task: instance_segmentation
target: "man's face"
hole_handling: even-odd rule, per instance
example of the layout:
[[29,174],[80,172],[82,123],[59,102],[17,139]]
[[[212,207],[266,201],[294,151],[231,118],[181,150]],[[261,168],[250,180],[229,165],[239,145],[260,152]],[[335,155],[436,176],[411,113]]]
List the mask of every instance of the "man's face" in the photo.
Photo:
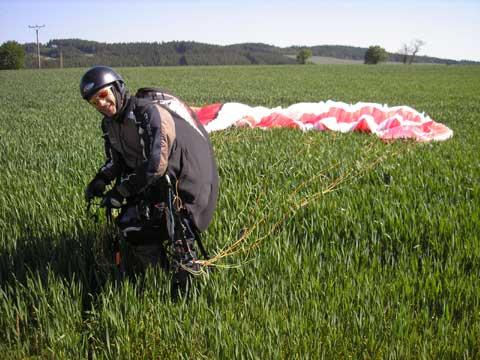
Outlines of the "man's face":
[[110,85],[99,90],[87,101],[97,109],[97,110],[103,114],[108,117],[113,117],[116,113],[116,102],[115,97],[112,90],[112,86]]

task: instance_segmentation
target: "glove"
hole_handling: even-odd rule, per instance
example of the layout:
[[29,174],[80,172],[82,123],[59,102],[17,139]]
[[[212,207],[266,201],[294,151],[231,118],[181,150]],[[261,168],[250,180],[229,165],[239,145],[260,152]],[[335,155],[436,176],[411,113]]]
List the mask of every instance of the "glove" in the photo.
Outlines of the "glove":
[[118,192],[117,188],[113,188],[105,194],[102,201],[100,206],[110,208],[120,208],[122,205],[123,199],[124,199],[122,195]]
[[105,190],[107,183],[104,178],[104,177],[100,175],[96,175],[94,179],[89,183],[85,190],[85,199],[87,202],[94,198],[95,197],[101,197],[103,194]]

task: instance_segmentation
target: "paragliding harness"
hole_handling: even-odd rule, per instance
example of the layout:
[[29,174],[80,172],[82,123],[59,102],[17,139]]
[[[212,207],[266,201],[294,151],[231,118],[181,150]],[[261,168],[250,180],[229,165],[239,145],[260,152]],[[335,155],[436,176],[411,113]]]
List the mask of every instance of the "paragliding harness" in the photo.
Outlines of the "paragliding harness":
[[[186,209],[182,207],[181,202],[175,201],[179,197],[172,183],[167,173],[163,178],[165,184],[167,189],[167,210],[165,218],[174,258],[174,266],[178,266],[182,267],[186,264],[194,270],[199,270],[198,264],[191,266],[196,259],[196,255],[193,249],[193,241],[195,240],[203,257],[208,260],[208,255],[202,243],[200,235],[195,225],[190,221],[191,217],[188,213]],[[195,115],[188,105],[173,94],[163,89],[155,87],[147,87],[138,89],[135,95],[136,102],[134,111],[139,131],[139,136],[143,139],[146,156],[149,157],[151,149],[151,145],[152,131],[150,125],[150,120],[145,110],[151,105],[155,104],[161,107],[170,113],[173,118],[181,118],[185,120],[198,121]],[[165,207],[157,204],[160,208]]]
[[[186,275],[182,270],[193,272],[200,270],[197,262],[197,256],[194,249],[194,241],[205,259],[209,257],[202,243],[200,234],[192,222],[190,214],[183,208],[168,174],[157,182],[153,191],[156,195],[148,195],[144,196],[139,200],[126,205],[119,216],[115,219],[115,224],[120,231],[121,238],[133,243],[142,241],[141,236],[150,230],[163,229],[162,233],[167,235],[169,240],[171,259],[169,259],[170,267],[176,277]],[[157,192],[158,188],[163,189],[159,192],[163,194],[160,199]],[[140,239],[135,235],[140,234]]]
[[[155,234],[167,233],[168,237],[169,248],[164,255],[168,263],[162,264],[172,272],[171,285],[171,298],[176,299],[179,293],[185,291],[192,275],[194,275],[200,271],[200,267],[194,247],[196,243],[204,260],[209,258],[208,254],[203,245],[200,234],[190,219],[190,216],[185,208],[179,207],[175,190],[167,174],[161,180],[162,185],[156,185],[166,189],[166,200],[161,202],[145,200],[145,196],[140,200],[129,201],[119,209],[106,206],[105,211],[107,226],[105,233],[105,242],[102,246],[107,246],[111,255],[108,263],[114,265],[114,273],[117,280],[123,277],[126,271],[122,250],[124,241],[131,245],[141,244],[142,237],[149,231],[153,231],[161,229],[167,231],[160,231]],[[91,212],[92,200],[87,203],[87,212],[94,220],[98,222],[98,215]],[[168,239],[160,238],[156,241],[163,241]]]

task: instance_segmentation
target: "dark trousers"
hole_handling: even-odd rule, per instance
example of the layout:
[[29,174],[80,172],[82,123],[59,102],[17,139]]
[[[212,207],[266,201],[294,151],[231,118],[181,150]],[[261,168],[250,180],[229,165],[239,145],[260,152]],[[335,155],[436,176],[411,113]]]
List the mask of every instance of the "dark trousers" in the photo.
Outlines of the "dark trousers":
[[[139,231],[129,232],[124,242],[126,243],[125,250],[125,268],[128,273],[144,273],[148,266],[159,266],[165,270],[169,269],[173,254],[171,239],[166,227],[166,223],[160,226],[146,226]],[[186,241],[193,252],[194,250],[194,235],[192,230],[194,226],[193,222],[189,219],[184,219],[181,220],[186,222],[185,231]],[[181,240],[176,236],[176,243],[181,245]]]
[[159,266],[165,270],[169,268],[169,262],[167,249],[170,245],[168,235],[164,229],[143,229],[134,233],[131,231],[125,239],[123,250],[125,262],[124,261],[125,270],[130,274],[143,274],[149,266]]

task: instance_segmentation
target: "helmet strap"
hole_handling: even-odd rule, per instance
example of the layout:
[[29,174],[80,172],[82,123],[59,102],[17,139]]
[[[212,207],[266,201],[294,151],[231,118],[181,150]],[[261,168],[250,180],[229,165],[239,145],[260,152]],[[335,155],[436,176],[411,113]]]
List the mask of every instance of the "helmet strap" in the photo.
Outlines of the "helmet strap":
[[114,82],[112,87],[112,91],[114,95],[116,102],[116,111],[117,111],[114,117],[112,118],[117,118],[122,114],[129,104],[130,94],[125,84],[118,82]]
[[121,109],[122,109],[123,103],[123,99],[122,92],[120,88],[121,85],[117,82],[116,82],[112,84],[112,91],[114,95],[115,99],[116,107],[117,114],[119,114]]

